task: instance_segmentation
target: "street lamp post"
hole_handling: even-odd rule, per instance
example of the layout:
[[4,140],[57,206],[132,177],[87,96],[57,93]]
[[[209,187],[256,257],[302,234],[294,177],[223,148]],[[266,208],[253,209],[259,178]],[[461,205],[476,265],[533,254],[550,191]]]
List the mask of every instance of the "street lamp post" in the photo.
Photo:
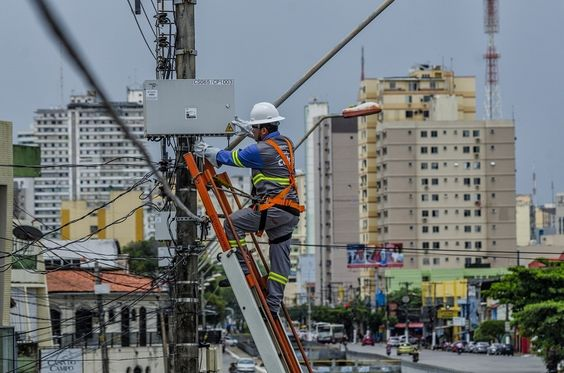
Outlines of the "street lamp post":
[[332,118],[348,118],[365,116],[379,113],[383,110],[377,103],[371,102],[367,102],[348,108],[344,109],[341,113],[336,113],[325,115],[320,117],[317,122],[313,125],[299,142],[295,145],[294,151],[298,149],[303,142],[315,131],[324,120]]

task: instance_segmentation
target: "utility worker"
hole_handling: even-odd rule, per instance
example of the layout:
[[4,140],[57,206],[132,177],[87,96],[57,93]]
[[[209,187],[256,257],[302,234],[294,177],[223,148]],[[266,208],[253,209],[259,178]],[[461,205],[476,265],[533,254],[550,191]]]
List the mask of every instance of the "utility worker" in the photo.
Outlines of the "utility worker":
[[[194,152],[196,156],[204,157],[216,167],[226,165],[252,169],[253,195],[257,197],[259,202],[250,207],[241,209],[229,216],[236,230],[236,237],[225,220],[224,228],[232,248],[237,249],[237,239],[240,245],[246,248],[245,233],[250,232],[267,233],[270,246],[270,270],[267,283],[267,303],[273,315],[278,314],[290,271],[290,246],[293,229],[297,226],[300,214],[305,209],[299,203],[295,179],[293,143],[278,132],[279,123],[286,118],[280,116],[275,106],[267,102],[261,102],[254,105],[248,122],[234,121],[244,134],[254,139],[257,143],[238,150],[228,151],[213,147],[203,142],[197,144]],[[237,254],[244,273],[248,275],[248,270],[238,250]]]

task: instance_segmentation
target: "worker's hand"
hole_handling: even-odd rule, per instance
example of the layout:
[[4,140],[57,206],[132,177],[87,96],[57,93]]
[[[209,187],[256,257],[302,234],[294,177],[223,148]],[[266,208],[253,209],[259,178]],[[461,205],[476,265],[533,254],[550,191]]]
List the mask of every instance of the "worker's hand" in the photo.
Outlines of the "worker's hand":
[[238,135],[242,135],[247,137],[254,138],[251,125],[247,121],[241,120],[236,116],[234,120],[231,123],[237,127],[239,128]]
[[217,154],[220,150],[220,149],[212,146],[202,141],[201,141],[195,145],[194,150],[194,154],[195,156],[207,159],[214,167],[219,167],[216,158]]

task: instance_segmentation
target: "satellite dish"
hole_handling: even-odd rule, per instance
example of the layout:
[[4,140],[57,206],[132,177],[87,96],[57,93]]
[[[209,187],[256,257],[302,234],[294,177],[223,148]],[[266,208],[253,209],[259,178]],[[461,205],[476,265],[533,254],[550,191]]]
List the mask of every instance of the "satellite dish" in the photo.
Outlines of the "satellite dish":
[[27,241],[33,241],[41,239],[43,237],[43,233],[38,229],[32,226],[26,225],[22,225],[24,226],[18,226],[13,229],[13,234],[16,238]]

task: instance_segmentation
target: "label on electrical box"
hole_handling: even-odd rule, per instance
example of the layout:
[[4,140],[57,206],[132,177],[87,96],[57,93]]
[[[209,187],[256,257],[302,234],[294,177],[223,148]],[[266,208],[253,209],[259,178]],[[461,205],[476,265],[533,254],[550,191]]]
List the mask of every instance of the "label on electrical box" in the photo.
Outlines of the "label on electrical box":
[[145,99],[154,101],[158,100],[158,90],[154,89],[148,89],[146,90],[145,91]]
[[185,119],[197,119],[197,108],[186,108],[185,111]]
[[193,82],[194,85],[233,85],[233,80],[231,79],[195,79]]

